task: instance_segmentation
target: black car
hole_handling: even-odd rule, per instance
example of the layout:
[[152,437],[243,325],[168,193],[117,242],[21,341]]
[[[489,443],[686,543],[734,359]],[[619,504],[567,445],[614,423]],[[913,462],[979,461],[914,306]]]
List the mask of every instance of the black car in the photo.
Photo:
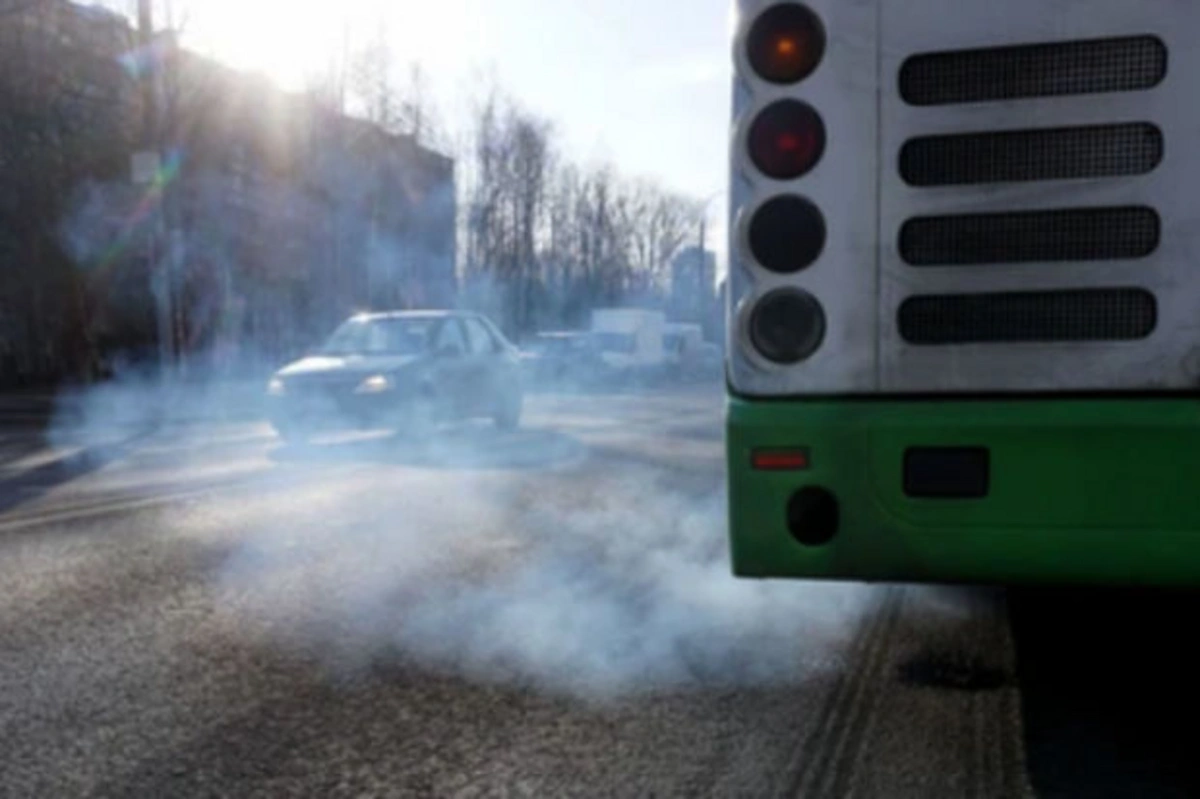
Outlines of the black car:
[[268,386],[271,422],[284,438],[301,438],[319,429],[387,427],[416,434],[426,433],[440,421],[473,417],[491,417],[500,428],[511,429],[519,424],[523,399],[518,352],[486,317],[473,313],[446,311],[363,313],[344,322],[316,352],[277,371]]

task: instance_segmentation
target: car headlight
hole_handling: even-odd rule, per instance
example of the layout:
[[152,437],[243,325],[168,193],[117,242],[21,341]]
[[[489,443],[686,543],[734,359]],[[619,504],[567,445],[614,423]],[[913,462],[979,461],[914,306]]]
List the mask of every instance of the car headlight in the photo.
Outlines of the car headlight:
[[393,386],[392,382],[387,376],[381,375],[374,375],[365,379],[360,383],[355,392],[357,394],[376,394],[385,392],[391,390]]
[[286,394],[286,387],[284,381],[277,377],[272,379],[268,382],[267,389],[268,395],[278,397]]

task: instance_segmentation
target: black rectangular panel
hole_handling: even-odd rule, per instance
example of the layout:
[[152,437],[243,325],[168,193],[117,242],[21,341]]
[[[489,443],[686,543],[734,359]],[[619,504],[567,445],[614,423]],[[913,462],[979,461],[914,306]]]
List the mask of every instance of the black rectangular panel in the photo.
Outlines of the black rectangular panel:
[[1162,160],[1164,144],[1161,131],[1154,124],[1137,122],[1096,126],[939,135],[914,138],[905,143],[900,154],[900,173],[906,183],[918,187],[1093,178],[1146,174],[1155,169]]
[[907,450],[904,456],[904,491],[908,496],[916,498],[963,499],[984,497],[988,494],[990,462],[988,449],[979,447],[946,448],[940,447],[915,447]]
[[909,104],[923,106],[1142,90],[1152,88],[1162,81],[1167,71],[1167,49],[1161,40],[1153,36],[1134,36],[1106,39],[1035,44],[919,54],[907,59],[901,69],[899,83],[902,98]]
[[1113,288],[983,294],[925,295],[910,297],[902,303],[898,313],[898,327],[901,335],[909,344],[932,345],[990,343],[1134,340],[1144,338],[1154,330],[1157,322],[1157,304],[1154,296],[1142,288]]
[[909,219],[901,229],[898,248],[906,263],[915,266],[963,265],[1128,259],[1141,258],[1151,254],[1159,245],[1161,226],[1158,214],[1150,207],[1129,207],[1064,209],[926,217]]

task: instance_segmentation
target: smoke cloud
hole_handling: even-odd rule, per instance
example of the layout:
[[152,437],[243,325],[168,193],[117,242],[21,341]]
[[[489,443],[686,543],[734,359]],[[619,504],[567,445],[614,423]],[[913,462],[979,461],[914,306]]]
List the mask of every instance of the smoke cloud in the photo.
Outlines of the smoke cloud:
[[[589,447],[575,438],[581,428],[614,430],[635,446],[639,437],[610,403],[636,389],[580,380],[576,374],[540,387],[529,402],[536,408],[552,394],[575,421],[561,429],[544,420],[510,434],[473,424],[420,446],[386,439],[369,445],[289,447],[279,443],[274,454],[280,472],[297,459],[310,471],[359,466],[355,479],[304,489],[303,509],[291,512],[285,494],[231,502],[224,514],[233,551],[219,573],[220,593],[238,624],[261,625],[274,640],[289,641],[324,658],[335,672],[391,659],[472,679],[531,686],[539,690],[598,699],[697,686],[744,686],[800,680],[823,668],[836,668],[839,653],[867,606],[868,591],[856,586],[737,581],[729,573],[723,476],[717,468],[689,469]],[[284,358],[253,352],[243,358],[237,379],[202,364],[188,364],[188,381],[165,387],[151,369],[117,363],[110,382],[64,396],[50,437],[74,442],[154,429],[166,423],[262,418],[266,377]],[[101,241],[119,240],[102,211],[111,201],[95,189],[63,231],[79,261],[105,264]],[[713,436],[703,439],[717,456],[719,376],[712,376],[711,396]],[[225,275],[229,254],[208,235],[203,255]],[[245,292],[224,278],[207,287],[226,306]],[[588,412],[571,407],[579,393],[587,394]],[[382,237],[373,246],[402,247]]]
[[619,477],[604,476],[615,464],[594,464],[537,474],[500,487],[479,476],[464,475],[459,487],[444,479],[404,487],[421,496],[399,516],[299,530],[282,526],[254,537],[230,561],[224,578],[238,596],[254,595],[249,606],[277,629],[303,630],[304,643],[327,657],[334,668],[359,668],[383,658],[396,658],[474,679],[503,682],[595,699],[698,686],[744,686],[800,680],[836,664],[840,645],[848,639],[866,605],[867,590],[856,586],[737,581],[730,574],[724,525],[725,505],[721,492],[699,494],[671,486],[669,477],[654,469],[625,468]]

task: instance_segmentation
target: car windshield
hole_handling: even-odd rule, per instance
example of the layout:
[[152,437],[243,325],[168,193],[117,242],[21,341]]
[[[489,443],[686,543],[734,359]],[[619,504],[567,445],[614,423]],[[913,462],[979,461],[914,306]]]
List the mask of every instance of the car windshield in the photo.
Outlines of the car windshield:
[[409,318],[390,318],[370,319],[356,318],[343,323],[327,340],[319,352],[326,355],[414,355],[427,351],[432,320]]

